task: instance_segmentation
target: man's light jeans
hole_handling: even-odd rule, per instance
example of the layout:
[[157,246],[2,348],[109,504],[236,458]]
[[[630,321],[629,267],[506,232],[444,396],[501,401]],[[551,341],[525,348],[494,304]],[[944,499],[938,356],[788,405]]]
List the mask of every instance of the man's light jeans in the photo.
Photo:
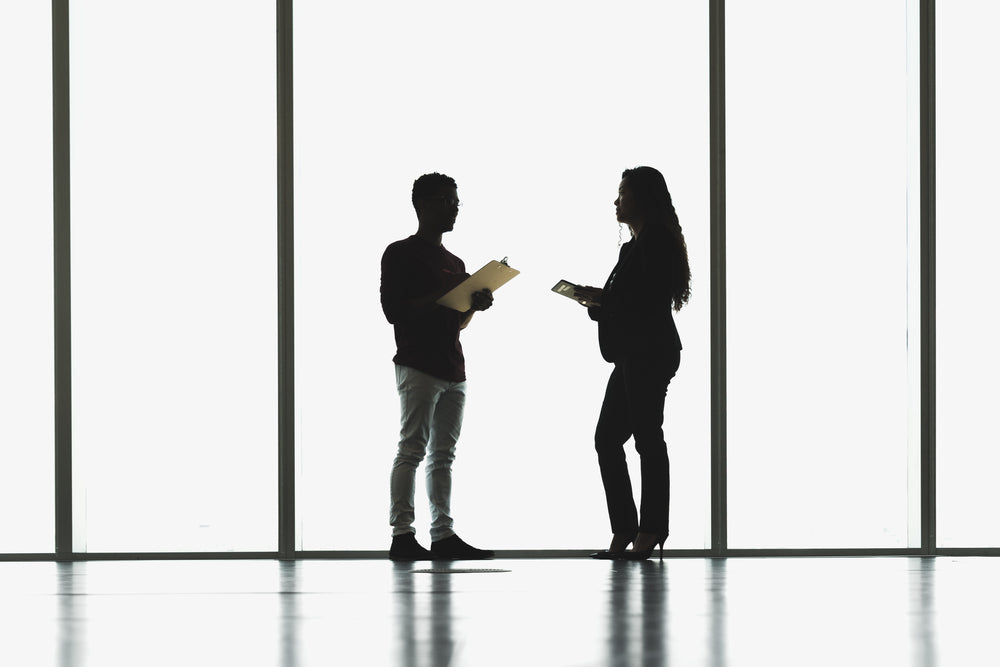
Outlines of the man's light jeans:
[[413,532],[415,483],[416,469],[427,454],[425,469],[427,491],[430,504],[431,522],[431,541],[439,541],[454,535],[450,504],[452,482],[451,469],[462,424],[467,383],[443,380],[409,367],[396,364],[395,369],[401,412],[401,429],[398,450],[392,469],[390,483],[390,520],[394,536]]

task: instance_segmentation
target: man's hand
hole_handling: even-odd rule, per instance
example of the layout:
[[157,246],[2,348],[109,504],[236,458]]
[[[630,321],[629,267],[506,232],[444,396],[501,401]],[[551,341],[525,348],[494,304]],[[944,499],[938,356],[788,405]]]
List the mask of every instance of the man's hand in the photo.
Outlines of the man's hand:
[[485,288],[471,294],[471,311],[484,311],[491,307],[493,303],[493,296],[491,290]]
[[471,294],[471,307],[465,314],[464,318],[460,324],[460,329],[466,329],[476,311],[482,311],[491,307],[493,303],[493,297],[492,292],[485,288]]

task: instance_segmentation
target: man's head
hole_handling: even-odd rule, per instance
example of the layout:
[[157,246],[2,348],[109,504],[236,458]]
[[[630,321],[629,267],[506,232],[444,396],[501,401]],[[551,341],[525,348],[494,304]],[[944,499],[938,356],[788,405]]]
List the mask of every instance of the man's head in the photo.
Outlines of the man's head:
[[460,203],[458,199],[456,182],[453,178],[439,173],[429,173],[421,176],[414,181],[412,192],[412,201],[421,228],[437,233],[443,233],[453,229]]

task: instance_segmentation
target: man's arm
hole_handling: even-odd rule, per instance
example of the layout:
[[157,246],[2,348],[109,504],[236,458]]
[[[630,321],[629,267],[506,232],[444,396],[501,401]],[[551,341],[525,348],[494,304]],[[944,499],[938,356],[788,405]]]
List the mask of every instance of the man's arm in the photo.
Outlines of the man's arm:
[[442,306],[437,305],[436,301],[452,288],[446,288],[435,292],[410,299],[405,299],[392,302],[383,301],[383,308],[389,323],[394,324],[421,317]]
[[463,319],[460,324],[460,329],[465,329],[471,321],[476,311],[486,310],[492,306],[493,302],[493,297],[492,292],[485,288],[479,291],[475,292],[471,295],[472,307],[466,312]]
[[[411,298],[406,297],[407,276],[410,270],[405,257],[396,252],[390,247],[383,255],[381,263],[381,272],[380,295],[382,308],[387,321],[394,325],[427,315],[437,307],[436,301],[454,287],[454,285],[446,286],[439,290]],[[465,276],[455,276],[455,285],[463,280]]]

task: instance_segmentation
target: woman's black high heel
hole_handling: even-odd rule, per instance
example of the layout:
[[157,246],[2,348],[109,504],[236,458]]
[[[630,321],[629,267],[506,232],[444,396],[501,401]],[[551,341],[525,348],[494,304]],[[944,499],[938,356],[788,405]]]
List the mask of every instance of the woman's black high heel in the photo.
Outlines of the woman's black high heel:
[[641,550],[632,549],[623,553],[618,557],[625,560],[634,561],[640,561],[650,558],[654,549],[659,545],[659,556],[662,561],[663,547],[668,535],[657,535],[654,542],[647,549]]
[[[637,534],[635,533],[622,543],[620,550],[609,550],[597,552],[589,554],[589,558],[604,560],[615,560],[622,559],[627,552],[626,550],[629,544],[633,542]],[[614,546],[614,537],[612,543]]]

